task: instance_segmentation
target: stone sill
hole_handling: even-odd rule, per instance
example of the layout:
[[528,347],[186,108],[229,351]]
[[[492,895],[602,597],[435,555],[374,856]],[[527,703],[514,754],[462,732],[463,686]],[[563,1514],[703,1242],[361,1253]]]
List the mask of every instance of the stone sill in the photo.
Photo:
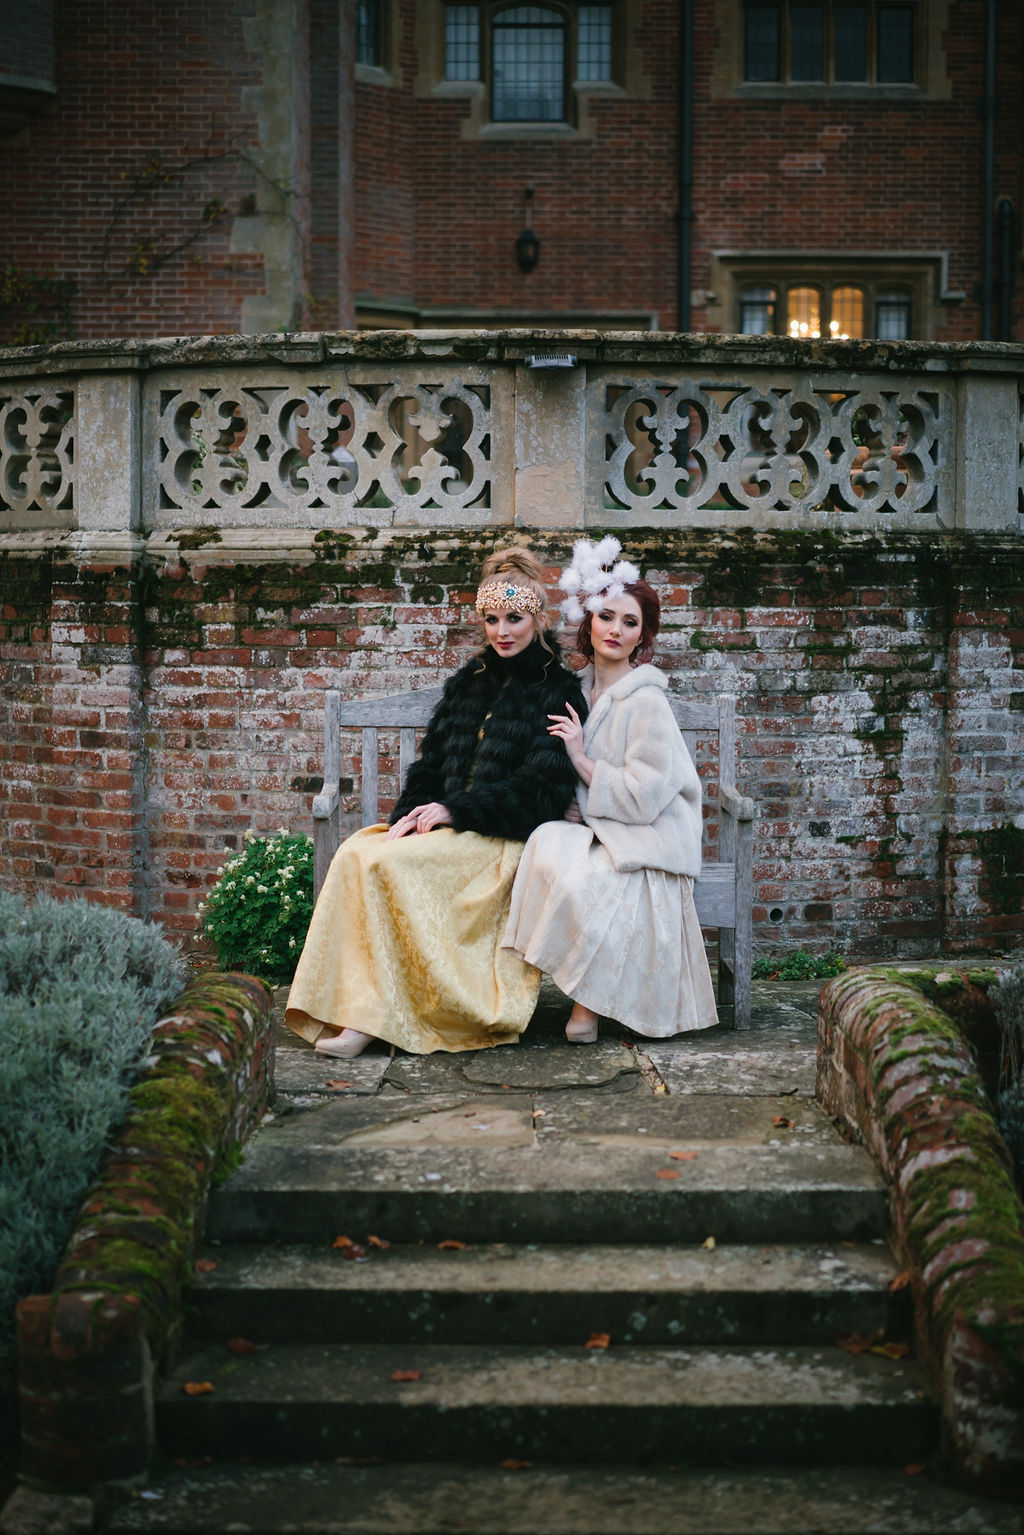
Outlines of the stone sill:
[[590,327],[544,327],[279,333],[254,336],[233,334],[136,340],[114,338],[0,349],[0,378],[25,380],[47,376],[115,372],[140,372],[173,367],[314,366],[322,364],[376,364],[441,360],[517,365],[543,345],[572,351],[581,363],[630,363],[638,365],[699,367],[716,364],[739,368],[762,367],[811,371],[816,375],[916,371],[1017,376],[1024,372],[1024,343],[838,341],[657,331],[604,331]]

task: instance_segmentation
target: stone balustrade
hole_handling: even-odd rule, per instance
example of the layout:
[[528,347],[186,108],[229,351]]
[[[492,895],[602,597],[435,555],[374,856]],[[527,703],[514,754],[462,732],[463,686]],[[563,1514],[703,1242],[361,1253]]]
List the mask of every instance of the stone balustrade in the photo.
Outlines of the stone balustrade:
[[[554,581],[581,531],[614,531],[663,596],[658,660],[676,693],[703,700],[725,691],[737,697],[739,788],[756,799],[754,937],[761,945],[839,946],[852,955],[952,953],[1024,942],[1024,347],[551,331],[381,332],[70,343],[0,353],[0,882],[25,893],[73,889],[158,919],[172,935],[194,934],[198,902],[245,830],[306,829],[322,772],[323,692],[358,697],[438,684],[478,643],[473,603],[481,560],[498,542],[528,541]],[[355,815],[347,756],[339,776],[344,809]]]
[[1024,348],[1005,345],[826,343],[760,338],[513,331],[319,334],[61,345],[0,354],[0,530],[66,529],[108,534],[202,527],[233,529],[677,527],[929,532],[968,529],[1018,534],[1024,526]]

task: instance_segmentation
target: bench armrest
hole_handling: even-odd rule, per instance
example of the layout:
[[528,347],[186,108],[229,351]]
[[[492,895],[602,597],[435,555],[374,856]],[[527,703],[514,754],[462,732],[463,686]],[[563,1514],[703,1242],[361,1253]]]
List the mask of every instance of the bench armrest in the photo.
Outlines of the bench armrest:
[[337,787],[329,788],[325,787],[314,797],[312,805],[312,814],[314,821],[329,820],[338,809],[340,805],[340,795]]
[[739,794],[736,790],[728,786],[719,785],[719,801],[722,813],[729,815],[739,822],[751,822],[757,817],[754,802],[750,797]]

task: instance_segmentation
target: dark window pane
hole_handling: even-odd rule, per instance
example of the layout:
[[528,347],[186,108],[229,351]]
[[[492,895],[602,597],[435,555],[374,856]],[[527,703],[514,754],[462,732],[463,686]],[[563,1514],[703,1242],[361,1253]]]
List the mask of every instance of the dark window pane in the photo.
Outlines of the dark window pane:
[[479,59],[479,8],[475,5],[445,5],[445,78],[449,80],[461,80],[476,81],[480,78]]
[[739,330],[741,334],[763,335],[774,333],[775,309],[775,288],[767,287],[750,287],[742,290],[740,302]]
[[612,9],[610,5],[590,6],[580,6],[578,15],[577,77],[581,81],[612,81]]
[[356,16],[356,61],[361,64],[379,66],[381,62],[380,29],[379,0],[358,0]]
[[913,6],[881,6],[878,13],[878,71],[877,76],[879,83],[907,83],[913,81]]
[[876,319],[875,334],[878,339],[889,340],[907,339],[911,332],[911,297],[903,290],[883,290],[879,293],[876,303]]
[[560,14],[544,7],[520,6],[498,13],[492,25],[492,116],[495,121],[561,121],[564,116],[564,76],[565,26]]
[[837,82],[861,82],[867,80],[867,7],[863,5],[838,6],[835,13],[835,54],[834,77]]
[[745,28],[745,79],[749,81],[777,81],[779,77],[780,35],[780,9],[778,5],[751,5],[746,7]]
[[793,4],[790,11],[791,23],[791,57],[790,78],[794,81],[819,81],[823,79],[824,48],[824,14],[822,5],[801,5]]

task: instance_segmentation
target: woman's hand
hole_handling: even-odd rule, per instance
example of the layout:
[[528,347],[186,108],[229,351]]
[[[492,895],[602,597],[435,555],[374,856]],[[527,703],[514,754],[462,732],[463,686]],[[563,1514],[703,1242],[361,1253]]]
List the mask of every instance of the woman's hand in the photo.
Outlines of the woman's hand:
[[567,703],[566,708],[568,712],[564,715],[548,715],[549,720],[548,733],[562,741],[569,759],[581,780],[588,786],[593,775],[594,764],[583,751],[583,725],[573,706]]
[[574,798],[567,809],[563,818],[567,822],[577,824],[583,824],[583,817],[576,799]]
[[402,817],[389,828],[386,840],[392,840],[413,833],[426,833],[438,826],[451,825],[451,816],[446,806],[436,801],[416,808]]

